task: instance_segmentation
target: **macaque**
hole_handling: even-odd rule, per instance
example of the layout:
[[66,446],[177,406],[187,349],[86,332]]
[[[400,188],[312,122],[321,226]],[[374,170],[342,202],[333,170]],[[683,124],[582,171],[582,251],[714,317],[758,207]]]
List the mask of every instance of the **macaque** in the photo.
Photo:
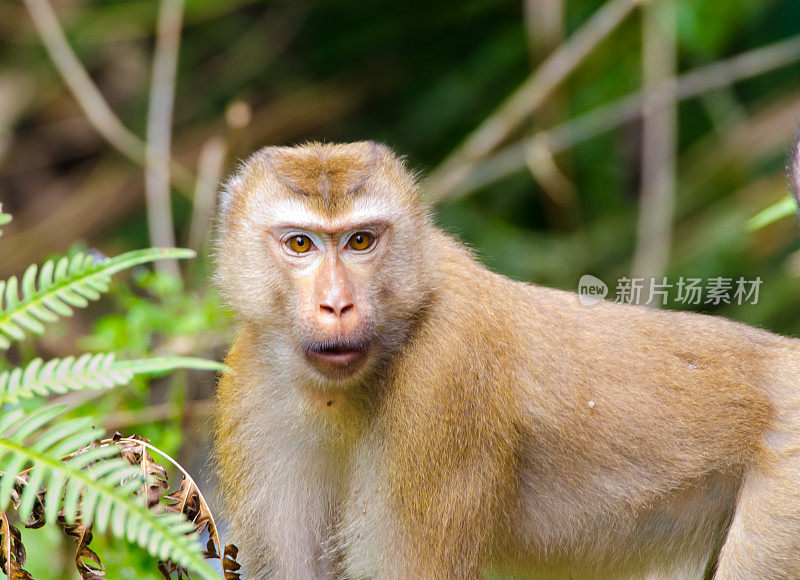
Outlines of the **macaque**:
[[485,269],[464,246],[436,227],[413,176],[385,145],[362,142],[265,148],[248,159],[224,189],[216,254],[218,284],[240,322],[218,393],[215,454],[234,541],[239,547],[245,578],[338,578],[467,579],[492,574],[521,578],[693,578],[742,579],[800,578],[800,342],[718,317],[605,302],[586,308],[575,294],[514,281]]

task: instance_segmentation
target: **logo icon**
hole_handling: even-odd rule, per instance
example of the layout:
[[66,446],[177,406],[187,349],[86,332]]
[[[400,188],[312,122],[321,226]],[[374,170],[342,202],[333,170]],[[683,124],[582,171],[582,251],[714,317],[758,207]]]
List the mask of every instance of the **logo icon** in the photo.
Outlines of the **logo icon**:
[[580,303],[584,306],[592,306],[602,301],[608,295],[608,287],[603,281],[592,275],[586,274],[580,278],[578,286],[578,296]]

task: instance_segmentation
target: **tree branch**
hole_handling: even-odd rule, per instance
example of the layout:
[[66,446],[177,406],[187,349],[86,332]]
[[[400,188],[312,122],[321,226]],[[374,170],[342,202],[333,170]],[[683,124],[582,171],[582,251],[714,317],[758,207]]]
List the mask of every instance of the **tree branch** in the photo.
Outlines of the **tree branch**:
[[[800,60],[800,34],[785,40],[738,55],[694,70],[679,76],[665,80],[648,91],[653,93],[652,106],[663,106],[666,101],[675,100],[679,102],[794,63]],[[548,130],[537,133],[531,139],[544,139],[554,155],[635,119],[641,114],[646,91],[639,91],[583,114]],[[518,171],[526,166],[527,140],[521,140],[506,147],[481,163],[469,169],[458,185],[446,191],[441,191],[432,197],[438,201],[444,199],[453,200],[499,180]]]
[[[182,0],[162,0],[159,10],[147,122],[147,147],[145,170],[145,189],[147,205],[147,216],[151,245],[155,247],[172,247],[176,245],[172,219],[169,160],[171,153],[172,119],[178,56],[184,4]],[[180,273],[176,260],[167,260],[156,263],[157,269],[179,277]]]
[[[124,125],[112,110],[69,45],[63,30],[52,7],[47,0],[23,0],[47,52],[64,82],[72,93],[90,123],[107,142],[126,157],[140,165],[144,165],[146,161],[147,144]],[[187,190],[191,188],[194,179],[190,171],[172,159],[171,164],[175,185]]]
[[224,166],[227,150],[226,142],[220,137],[213,137],[204,144],[199,154],[197,178],[191,221],[187,246],[200,252],[207,237],[212,214],[215,207],[216,194]]
[[489,116],[429,177],[428,194],[433,201],[437,201],[459,186],[474,164],[496,149],[527,117],[540,107],[560,84],[597,46],[613,32],[633,9],[645,0],[609,0],[594,15],[563,44],[550,55],[494,113]]
[[[663,276],[668,264],[672,234],[672,225],[674,210],[675,168],[677,117],[677,101],[674,95],[675,83],[661,84],[676,75],[676,20],[673,0],[655,0],[643,9],[642,32],[643,49],[642,56],[644,91],[642,105],[642,162],[640,206],[637,227],[637,239],[632,265],[632,276],[647,278],[645,301],[649,299],[649,290],[652,279]],[[655,93],[652,89],[660,86],[674,94]]]

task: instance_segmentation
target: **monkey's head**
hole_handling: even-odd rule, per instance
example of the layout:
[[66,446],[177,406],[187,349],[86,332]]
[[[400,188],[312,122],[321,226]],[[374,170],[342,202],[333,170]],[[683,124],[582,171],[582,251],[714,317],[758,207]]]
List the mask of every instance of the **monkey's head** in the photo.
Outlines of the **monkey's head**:
[[314,144],[291,148],[264,148],[247,160],[224,188],[217,253],[217,282],[239,318],[259,330],[269,351],[301,376],[326,382],[354,381],[402,341],[409,325],[423,305],[432,286],[425,232],[430,226],[429,212],[420,199],[414,178],[388,148],[370,141],[342,145]]

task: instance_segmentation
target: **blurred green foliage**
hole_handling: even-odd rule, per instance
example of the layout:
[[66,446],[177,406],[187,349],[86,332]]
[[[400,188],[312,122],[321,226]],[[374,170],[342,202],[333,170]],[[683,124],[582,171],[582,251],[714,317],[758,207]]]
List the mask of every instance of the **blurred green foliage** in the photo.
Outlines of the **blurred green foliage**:
[[207,289],[188,291],[181,280],[162,272],[155,272],[147,268],[138,268],[133,271],[132,284],[127,282],[116,282],[112,287],[110,295],[114,304],[114,311],[95,320],[91,334],[81,339],[81,346],[87,350],[96,351],[114,350],[130,357],[139,357],[153,353],[153,349],[167,341],[182,338],[201,341],[210,335],[223,334],[230,325],[230,316],[223,306],[215,291]]

